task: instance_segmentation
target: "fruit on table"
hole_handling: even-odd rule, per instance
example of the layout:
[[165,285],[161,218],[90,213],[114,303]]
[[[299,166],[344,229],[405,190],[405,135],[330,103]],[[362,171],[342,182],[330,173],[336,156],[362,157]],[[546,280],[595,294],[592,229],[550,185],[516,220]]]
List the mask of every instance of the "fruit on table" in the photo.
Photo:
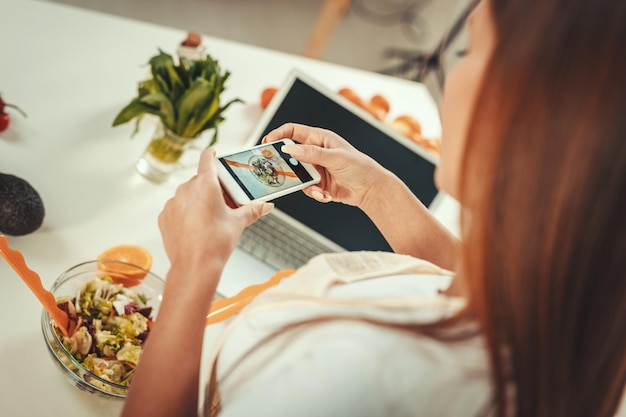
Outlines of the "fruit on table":
[[7,129],[9,125],[10,121],[9,115],[5,113],[0,113],[0,132],[1,132]]
[[412,116],[407,114],[400,115],[392,119],[388,119],[389,113],[391,107],[389,102],[383,95],[379,94],[373,95],[368,102],[350,88],[345,87],[338,90],[338,94],[346,98],[355,104],[364,109],[378,119],[388,124],[390,127],[419,145],[436,155],[440,155],[440,141],[437,139],[431,139],[423,136],[420,122]]
[[182,41],[181,45],[191,47],[195,47],[199,46],[202,42],[202,38],[201,37],[198,33],[194,32],[188,32],[187,36],[183,42]]
[[370,98],[370,103],[369,101],[370,106],[374,106],[379,108],[382,109],[387,114],[390,110],[390,104],[388,100],[383,96],[379,94],[376,94]]
[[[408,114],[399,115],[392,119],[389,114],[391,107],[390,103],[384,95],[380,94],[374,94],[368,101],[362,97],[352,89],[348,87],[343,87],[337,90],[338,94],[366,111],[377,119],[385,123],[393,129],[429,151],[436,155],[440,155],[440,140],[437,138],[427,138],[422,133],[422,128],[420,122],[415,118]],[[276,92],[276,87],[267,87],[262,90],[260,103],[262,108],[266,108]]]
[[10,119],[9,114],[5,112],[5,108],[12,108],[16,110],[20,113],[25,117],[28,115],[17,106],[13,104],[7,103],[3,100],[0,95],[0,132],[1,132],[7,129],[10,123]]
[[407,136],[417,135],[421,135],[421,125],[416,119],[409,115],[399,115],[390,123],[391,127]]
[[385,120],[390,110],[390,104],[388,100],[383,96],[378,93],[370,98],[368,104],[369,112],[373,114],[377,118],[380,120]]
[[268,87],[264,89],[263,89],[261,93],[260,100],[260,104],[262,109],[268,108],[267,107],[274,96],[278,88],[274,87]]
[[338,90],[338,94],[342,96],[358,106],[366,110],[367,106],[367,105],[365,101],[353,90],[352,89],[347,87],[343,87]]
[[[146,248],[136,245],[122,244],[108,248],[95,258],[99,261],[111,260],[125,262],[139,267],[147,271],[151,268],[153,260],[151,253]],[[99,269],[111,274],[111,278],[116,282],[130,287],[136,284],[146,276],[146,272],[138,272],[137,268],[130,266],[115,264],[107,264],[105,261],[98,264]]]
[[25,180],[13,175],[0,173],[0,232],[10,235],[16,236],[25,235],[33,232],[39,228],[43,222],[45,212],[42,200],[38,192]]
[[386,118],[390,108],[389,103],[382,95],[373,95],[369,102],[364,99],[353,90],[347,87],[343,87],[338,90],[338,94],[344,97],[361,108],[365,110],[379,120],[383,121]]

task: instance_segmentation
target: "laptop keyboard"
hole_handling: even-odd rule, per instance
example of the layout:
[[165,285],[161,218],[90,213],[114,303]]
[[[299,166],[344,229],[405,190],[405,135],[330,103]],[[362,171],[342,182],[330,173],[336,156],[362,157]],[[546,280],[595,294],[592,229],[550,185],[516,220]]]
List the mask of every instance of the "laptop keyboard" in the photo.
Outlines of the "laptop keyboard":
[[238,245],[241,249],[267,264],[277,269],[288,269],[300,267],[313,257],[322,253],[334,252],[334,250],[320,243],[314,241],[304,233],[294,229],[284,222],[271,214],[260,218],[256,222],[245,229]]

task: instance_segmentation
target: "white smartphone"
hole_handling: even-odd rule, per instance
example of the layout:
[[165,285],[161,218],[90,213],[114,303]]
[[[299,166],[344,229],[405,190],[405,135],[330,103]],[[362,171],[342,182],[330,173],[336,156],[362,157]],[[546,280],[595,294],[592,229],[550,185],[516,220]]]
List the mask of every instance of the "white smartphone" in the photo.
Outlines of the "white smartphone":
[[258,145],[239,152],[218,156],[218,176],[223,188],[237,205],[242,205],[254,201],[268,201],[302,189],[321,181],[321,176],[313,165],[301,162],[281,151],[283,145],[296,143],[288,138],[271,143]]

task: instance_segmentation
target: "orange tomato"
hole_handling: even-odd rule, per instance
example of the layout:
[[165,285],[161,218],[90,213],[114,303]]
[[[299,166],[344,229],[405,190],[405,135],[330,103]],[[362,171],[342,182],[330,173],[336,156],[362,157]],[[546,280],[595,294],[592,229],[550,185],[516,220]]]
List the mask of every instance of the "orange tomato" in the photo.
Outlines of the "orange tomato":
[[440,155],[440,140],[433,140],[425,138],[420,134],[414,134],[408,137],[422,147],[434,154],[438,156]]
[[261,93],[260,100],[260,104],[262,109],[268,108],[267,107],[277,91],[277,87],[268,87],[264,89],[263,89]]
[[370,105],[375,106],[383,110],[384,110],[385,114],[387,114],[390,110],[390,103],[383,95],[377,94],[370,98]]
[[405,123],[401,122],[392,121],[387,124],[393,129],[401,134],[405,136],[410,137],[412,131],[409,125]]
[[382,106],[378,104],[378,102],[373,103],[365,101],[365,100],[350,88],[345,87],[338,90],[338,94],[344,97],[361,108],[365,110],[376,118],[383,121],[386,117],[388,111]]
[[384,121],[387,115],[387,111],[385,109],[370,102],[368,105],[366,110],[375,117],[379,120]]
[[195,32],[188,32],[186,39],[181,43],[181,45],[189,47],[195,47],[199,46],[202,42],[202,38],[201,38],[200,34],[199,34]]
[[338,90],[338,94],[344,97],[358,106],[362,108],[367,110],[369,108],[368,107],[365,101],[355,92],[352,89],[345,87]]
[[[421,134],[421,125],[413,116],[407,115],[400,115],[393,120],[392,125],[398,127],[398,129],[408,130],[411,134]],[[401,127],[401,125],[405,125]]]

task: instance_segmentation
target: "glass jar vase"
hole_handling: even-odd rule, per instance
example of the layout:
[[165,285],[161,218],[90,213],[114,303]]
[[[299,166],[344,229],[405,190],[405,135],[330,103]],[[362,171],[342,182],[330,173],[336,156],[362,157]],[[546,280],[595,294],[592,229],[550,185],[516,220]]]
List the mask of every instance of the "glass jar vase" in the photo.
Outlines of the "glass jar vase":
[[151,139],[143,154],[138,161],[136,165],[137,171],[146,178],[154,182],[160,183],[165,181],[175,169],[179,168],[179,161],[185,152],[190,149],[199,149],[196,145],[198,139],[182,137],[178,135],[159,122]]

